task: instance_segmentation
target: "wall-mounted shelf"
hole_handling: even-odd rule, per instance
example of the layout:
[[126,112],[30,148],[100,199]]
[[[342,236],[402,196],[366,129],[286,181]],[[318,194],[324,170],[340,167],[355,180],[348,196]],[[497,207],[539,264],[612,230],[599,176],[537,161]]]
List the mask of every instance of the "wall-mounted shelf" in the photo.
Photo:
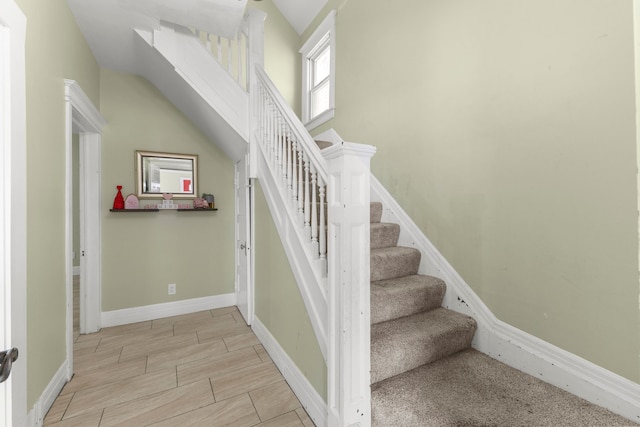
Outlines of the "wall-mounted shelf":
[[158,209],[111,209],[108,211],[113,212],[157,212],[160,210]]
[[217,211],[217,208],[209,209],[192,209],[194,208],[186,209],[156,209],[158,208],[153,209],[149,208],[150,209],[110,209],[109,212],[122,212],[126,213],[133,212],[151,212],[168,211],[191,212],[198,212]]

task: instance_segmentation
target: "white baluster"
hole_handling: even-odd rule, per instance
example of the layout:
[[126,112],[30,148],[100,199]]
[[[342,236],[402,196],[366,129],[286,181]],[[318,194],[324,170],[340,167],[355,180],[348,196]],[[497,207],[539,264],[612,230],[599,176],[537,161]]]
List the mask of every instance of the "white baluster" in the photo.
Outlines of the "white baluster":
[[[317,191],[317,174],[316,169],[313,163],[311,163],[310,168],[311,205],[311,242],[317,245],[318,242],[318,218]],[[314,255],[318,256],[318,250],[317,246],[314,251]]]
[[298,147],[297,140],[293,139],[292,152],[292,199],[294,211],[297,209],[298,191]]
[[308,154],[304,153],[304,215],[304,227],[307,234],[307,239],[311,239],[310,214],[310,167],[307,155]]
[[[319,224],[320,229],[319,232],[319,252],[320,258],[326,260],[326,238],[327,240],[326,231],[325,202],[325,198],[326,186],[321,177],[318,179],[319,193],[319,209],[320,213]],[[327,268],[325,263],[323,270]]]
[[241,87],[241,83],[242,69],[242,54],[241,37],[241,33],[239,30],[236,37],[237,49],[237,80],[236,80]]
[[259,99],[257,108],[259,109],[259,135],[260,141],[263,147],[265,147],[264,141],[265,121],[264,104],[265,102],[264,89],[261,84],[258,90],[260,98]]
[[[280,117],[276,115],[276,127],[275,131],[276,133],[277,155],[277,172],[278,174],[276,178],[279,180],[282,180],[283,173],[282,158],[283,152],[282,147],[281,126]],[[275,113],[277,114],[277,110]]]
[[227,39],[227,71],[231,76],[232,74],[231,66],[232,62],[232,43],[231,39]]
[[277,147],[276,128],[276,124],[275,111],[274,113],[275,108],[270,100],[269,104],[270,106],[270,139],[272,158],[271,165],[274,169],[274,173],[278,170],[274,167],[278,165],[277,164],[277,153],[278,145]]
[[212,35],[208,33],[206,37],[206,45],[208,52],[212,52],[212,44],[211,39]]
[[220,36],[216,36],[217,48],[217,52],[216,57],[219,63],[222,64],[222,44],[221,38]]
[[293,154],[293,142],[291,138],[291,133],[288,127],[285,130],[285,136],[287,143],[287,179],[288,199],[291,200],[293,193],[293,162],[292,158]]
[[303,150],[301,146],[298,152],[298,170],[299,168],[298,185],[299,185],[297,194],[298,198],[298,213],[301,218],[304,212],[304,207],[303,203],[304,199],[304,176],[303,178],[304,164]]

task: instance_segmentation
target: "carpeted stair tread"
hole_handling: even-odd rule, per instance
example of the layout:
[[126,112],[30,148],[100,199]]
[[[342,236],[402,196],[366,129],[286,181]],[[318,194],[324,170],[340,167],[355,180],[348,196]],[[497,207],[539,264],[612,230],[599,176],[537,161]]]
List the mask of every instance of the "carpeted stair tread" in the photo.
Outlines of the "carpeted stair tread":
[[370,222],[373,223],[378,223],[381,221],[382,211],[382,203],[378,202],[370,202]]
[[444,308],[438,308],[430,311],[371,325],[371,383],[377,382],[453,354],[469,347],[476,329],[476,322],[472,318]]
[[523,373],[474,350],[466,350],[446,358],[372,385],[372,425],[376,427],[401,426],[445,427],[462,426],[566,426],[631,426],[632,422],[533,377]]
[[370,254],[370,280],[374,281],[390,279],[405,276],[417,274],[420,262],[421,255],[419,251],[413,248],[403,247],[389,247],[383,248],[371,249]]
[[331,142],[319,140],[315,140],[316,145],[318,146],[320,150],[330,147],[333,145]]
[[371,249],[397,246],[400,230],[399,225],[394,223],[381,223],[379,222],[370,224],[370,245]]
[[378,323],[401,317],[435,309],[441,305],[446,289],[445,282],[438,278],[424,275],[411,275],[398,278],[372,282],[371,287],[371,323]]

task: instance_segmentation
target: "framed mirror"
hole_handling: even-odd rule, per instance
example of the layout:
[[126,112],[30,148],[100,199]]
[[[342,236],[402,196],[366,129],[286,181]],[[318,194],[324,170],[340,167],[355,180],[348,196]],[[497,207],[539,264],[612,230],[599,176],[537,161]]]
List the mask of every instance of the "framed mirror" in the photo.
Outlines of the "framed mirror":
[[196,198],[198,193],[198,155],[153,152],[137,150],[135,158],[136,182],[136,194],[138,198],[160,198],[163,193],[172,193],[174,198]]

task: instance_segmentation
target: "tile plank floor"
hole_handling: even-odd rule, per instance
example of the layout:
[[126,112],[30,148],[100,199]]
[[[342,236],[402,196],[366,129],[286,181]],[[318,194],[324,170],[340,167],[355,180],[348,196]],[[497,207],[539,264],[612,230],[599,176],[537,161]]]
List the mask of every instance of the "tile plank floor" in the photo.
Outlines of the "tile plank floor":
[[97,333],[84,335],[74,334],[74,377],[65,386],[45,417],[44,425],[64,427],[147,426],[234,426],[309,427],[314,425],[265,350],[242,318],[236,306],[103,329]]

